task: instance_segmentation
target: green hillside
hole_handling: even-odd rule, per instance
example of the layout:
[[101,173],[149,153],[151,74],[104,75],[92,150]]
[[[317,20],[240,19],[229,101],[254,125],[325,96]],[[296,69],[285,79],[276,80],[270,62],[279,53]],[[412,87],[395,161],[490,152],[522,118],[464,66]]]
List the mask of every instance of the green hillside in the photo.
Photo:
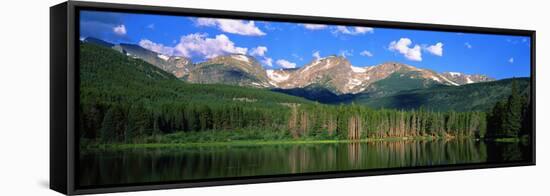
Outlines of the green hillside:
[[322,87],[313,85],[304,88],[286,89],[272,89],[274,91],[305,98],[311,100],[327,104],[347,104],[354,103],[360,105],[365,105],[374,108],[405,109],[416,109],[423,108],[438,111],[487,111],[495,105],[497,101],[505,99],[510,95],[512,81],[517,81],[522,94],[525,94],[529,88],[529,78],[523,78],[507,79],[490,82],[485,82],[456,86],[449,86],[437,84],[430,80],[411,78],[412,73],[402,74],[397,73],[393,74],[385,79],[373,83],[369,90],[363,93],[357,94],[349,94],[337,95]]
[[183,82],[172,75],[139,59],[128,57],[111,49],[92,44],[81,44],[80,68],[81,94],[81,100],[98,99],[109,102],[126,102],[145,101],[156,102],[160,101],[175,102],[201,102],[212,104],[214,100],[217,102],[237,102],[234,100],[243,100],[248,99],[248,102],[252,104],[263,105],[267,103],[308,103],[305,99],[274,92],[265,89],[250,88],[217,84],[194,84]]
[[275,89],[272,89],[272,91],[284,93],[290,95],[301,97],[309,100],[316,101],[320,103],[329,104],[338,104],[345,100],[346,95],[338,95],[334,93],[330,90],[321,85],[312,84],[302,88],[283,89],[279,88]]
[[290,104],[310,105],[314,103],[301,98],[261,89],[215,84],[192,84],[181,81],[172,75],[142,60],[129,57],[112,49],[95,44],[82,43],[80,47],[80,100],[81,138],[98,139],[109,141],[117,141],[163,133],[170,133],[176,131],[198,131],[202,130],[239,128],[258,126],[262,124],[272,124],[285,126]]
[[396,93],[408,90],[415,89],[423,89],[441,85],[433,81],[434,80],[424,79],[419,76],[420,73],[413,71],[404,73],[398,72],[392,74],[386,78],[376,82],[372,84],[372,85],[367,92],[369,95],[369,97],[383,97],[396,94]]
[[529,78],[516,78],[514,79],[507,79],[496,81],[479,83],[457,86],[438,86],[430,88],[405,91],[400,92],[394,95],[384,97],[374,98],[367,95],[360,95],[348,100],[360,104],[364,104],[376,108],[387,108],[414,109],[422,107],[435,110],[444,111],[452,110],[459,111],[486,111],[494,106],[496,102],[504,99],[511,94],[512,81],[518,81],[519,89],[523,89],[523,93],[528,92]]

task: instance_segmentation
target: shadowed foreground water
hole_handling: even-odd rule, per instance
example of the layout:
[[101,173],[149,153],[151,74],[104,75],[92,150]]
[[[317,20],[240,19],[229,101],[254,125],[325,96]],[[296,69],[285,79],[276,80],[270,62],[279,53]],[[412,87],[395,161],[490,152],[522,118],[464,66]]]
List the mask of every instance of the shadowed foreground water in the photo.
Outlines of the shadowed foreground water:
[[116,185],[132,183],[160,182],[215,178],[302,173],[313,172],[354,170],[361,169],[389,168],[474,163],[493,163],[513,161],[529,160],[530,152],[525,144],[517,143],[490,143],[479,141],[464,139],[460,140],[370,142],[366,143],[310,144],[296,144],[274,145],[199,147],[173,148],[113,150],[89,150],[81,152],[79,166],[79,182],[80,186],[101,185]]

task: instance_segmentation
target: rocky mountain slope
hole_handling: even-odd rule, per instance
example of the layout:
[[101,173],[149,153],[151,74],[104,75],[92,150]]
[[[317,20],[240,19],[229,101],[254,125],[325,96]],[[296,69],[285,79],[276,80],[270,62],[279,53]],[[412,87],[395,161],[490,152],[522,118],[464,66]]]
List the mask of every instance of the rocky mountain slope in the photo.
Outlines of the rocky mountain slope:
[[185,80],[194,83],[213,84],[218,83],[243,86],[258,87],[258,88],[273,87],[270,83],[267,73],[256,59],[250,56],[237,54],[232,54],[234,55],[220,56],[209,59],[210,60],[195,65],[193,69],[188,72],[188,75],[183,78]]
[[457,84],[461,85],[474,83],[483,82],[492,81],[495,79],[486,76],[484,75],[477,74],[469,75],[458,72],[444,72],[440,74]]
[[187,75],[192,68],[193,64],[191,60],[187,58],[183,57],[176,57],[178,56],[171,57],[154,52],[144,48],[138,45],[132,44],[125,44],[123,43],[115,45],[99,39],[91,37],[89,37],[83,40],[84,43],[90,43],[102,46],[111,48],[126,55],[135,59],[140,59],[159,68],[172,74],[178,78],[181,78]]
[[412,87],[410,82],[418,84],[414,87],[422,88],[429,87],[438,84],[455,86],[472,83],[490,81],[495,80],[483,75],[470,75],[454,72],[450,72],[440,74],[428,69],[422,69],[401,63],[393,62],[384,63],[379,65],[366,67],[357,67],[350,64],[348,60],[340,56],[329,56],[329,57],[318,59],[298,69],[284,70],[267,70],[270,81],[275,87],[284,89],[303,88],[315,84],[323,86],[328,89],[337,94],[354,94],[362,92],[378,91],[383,85],[376,83],[382,80],[387,80],[385,84],[394,83],[393,85],[399,85]]

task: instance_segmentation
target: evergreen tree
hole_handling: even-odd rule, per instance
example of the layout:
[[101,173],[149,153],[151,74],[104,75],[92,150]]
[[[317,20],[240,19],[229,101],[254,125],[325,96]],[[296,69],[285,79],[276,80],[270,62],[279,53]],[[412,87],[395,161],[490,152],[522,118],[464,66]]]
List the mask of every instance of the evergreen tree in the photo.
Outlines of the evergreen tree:
[[512,90],[511,94],[508,99],[506,111],[504,117],[502,128],[505,136],[517,136],[519,132],[521,127],[522,105],[522,99],[519,93],[518,86],[515,80],[512,84]]

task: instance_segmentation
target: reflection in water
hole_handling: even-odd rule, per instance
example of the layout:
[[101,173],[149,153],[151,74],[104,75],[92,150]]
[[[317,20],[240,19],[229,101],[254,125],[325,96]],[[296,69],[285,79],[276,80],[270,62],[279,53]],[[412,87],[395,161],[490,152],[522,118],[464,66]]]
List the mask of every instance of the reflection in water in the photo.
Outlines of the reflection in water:
[[79,182],[81,186],[94,185],[110,185],[132,183],[155,182],[232,177],[284,174],[365,169],[390,168],[455,164],[512,161],[526,160],[525,154],[529,154],[521,143],[488,143],[465,139],[445,140],[432,141],[414,141],[410,140],[386,142],[323,144],[277,145],[205,147],[142,149],[137,149],[114,151],[104,151],[98,150],[81,152]]

